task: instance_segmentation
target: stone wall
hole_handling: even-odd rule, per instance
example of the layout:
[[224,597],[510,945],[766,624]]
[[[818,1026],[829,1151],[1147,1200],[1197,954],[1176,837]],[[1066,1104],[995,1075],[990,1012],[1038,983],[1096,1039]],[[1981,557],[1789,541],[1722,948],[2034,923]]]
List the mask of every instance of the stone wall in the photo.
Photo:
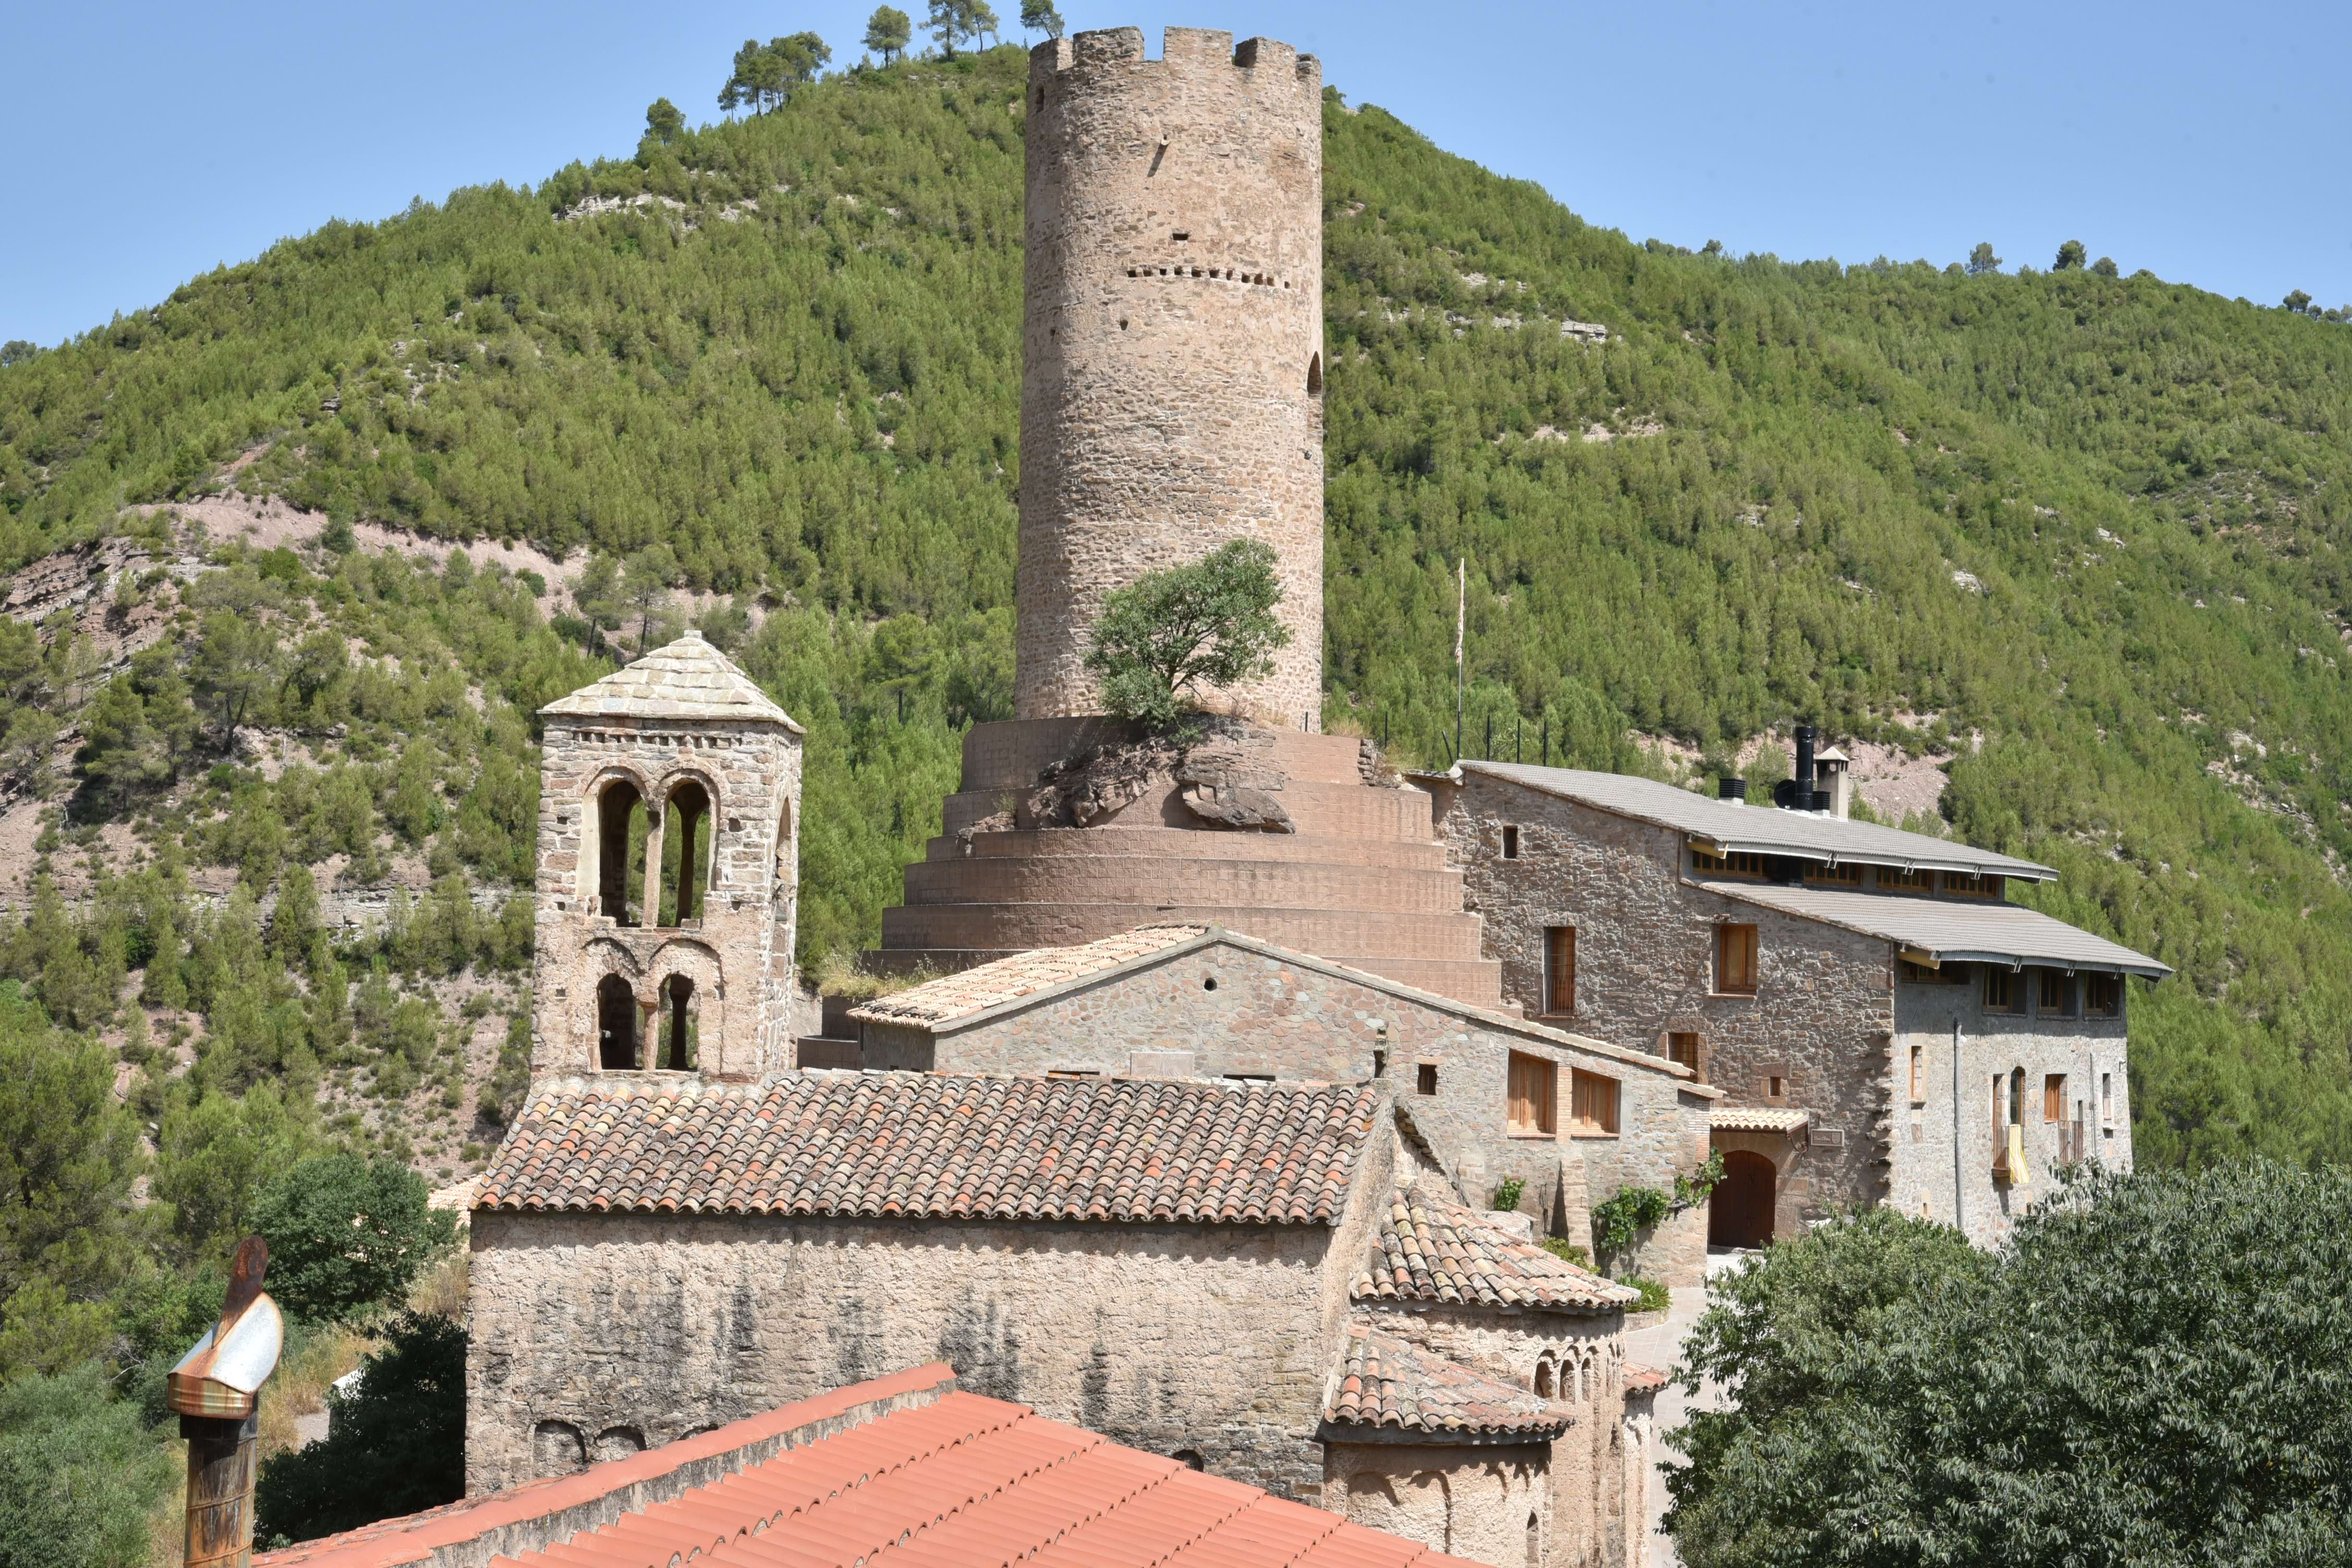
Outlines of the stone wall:
[[[1682,880],[1682,837],[1672,831],[1582,805],[1500,778],[1469,773],[1458,789],[1440,791],[1439,829],[1465,876],[1465,903],[1484,917],[1487,955],[1503,963],[1506,997],[1542,1014],[1546,928],[1569,925],[1578,931],[1575,1010],[1560,1026],[1633,1049],[1664,1055],[1669,1030],[1700,1034],[1705,1075],[1732,1104],[1787,1106],[1813,1111],[1813,1133],[1780,1189],[1784,1223],[1876,1203],[1888,1192],[1877,1139],[1887,1110],[1887,1073],[1894,1026],[1894,955],[1890,943],[1709,892]],[[1755,996],[1714,994],[1714,927],[1725,921],[1759,927],[1760,981]],[[1501,828],[1517,827],[1518,857],[1503,859]],[[1777,1100],[1768,1093],[1774,1076],[1784,1083]]]
[[[1898,1110],[1890,1125],[1891,1202],[1906,1212],[1955,1224],[1956,1183],[1960,1225],[1972,1240],[1989,1246],[2001,1237],[2030,1204],[2048,1194],[2080,1100],[2088,1151],[2110,1165],[2128,1168],[2132,1163],[2125,1012],[2111,1019],[2081,1016],[2078,988],[2070,994],[2070,1005],[2045,1016],[2035,1005],[2038,972],[2029,969],[2017,977],[2022,1012],[2007,1014],[1985,1010],[1982,972],[1969,965],[1965,984],[1900,984],[1895,997],[1896,1031],[1888,1093]],[[1994,1176],[1995,1154],[2006,1152],[2007,1083],[2020,1068],[2023,1072],[2023,1143],[2032,1175],[2021,1189]],[[2044,1082],[2049,1074],[2064,1078],[2063,1121],[2044,1120]],[[1956,1026],[1959,1049],[1958,1091],[1954,1094],[1953,1053]],[[1998,1076],[2004,1085],[1997,1110],[1992,1080]],[[1914,1051],[1919,1063],[1916,1094],[1911,1080]],[[2102,1078],[2111,1091],[2103,1104]]]
[[1590,1562],[1579,1548],[1584,1544],[1557,1531],[1551,1518],[1551,1446],[1544,1443],[1472,1445],[1397,1440],[1326,1445],[1324,1464],[1326,1504],[1354,1523],[1421,1542],[1427,1547],[1502,1568]]
[[1319,727],[1322,588],[1321,78],[1314,58],[1264,38],[1234,48],[1231,33],[1170,27],[1160,60],[1147,60],[1141,31],[1118,27],[1043,43],[1031,55],[1026,128],[1025,266],[1015,708],[1026,719],[1099,710],[1095,683],[1080,665],[1104,595],[1148,571],[1189,563],[1231,539],[1259,539],[1274,548],[1292,638],[1270,677],[1230,694],[1244,709]]
[[[743,721],[643,720],[614,716],[549,721],[543,742],[535,912],[533,1072],[540,1075],[598,1070],[597,986],[610,973],[626,978],[641,1009],[656,1010],[668,977],[680,973],[693,979],[700,1071],[733,1076],[753,1075],[787,1067],[797,887],[801,745],[782,725]],[[669,927],[620,925],[599,904],[598,795],[616,781],[633,784],[656,821],[673,790],[689,780],[702,785],[711,805],[700,832],[710,847],[700,921]],[[634,893],[643,892],[644,867],[629,870]]]
[[[1629,1184],[1663,1187],[1706,1159],[1711,1095],[1670,1063],[1404,990],[1252,943],[1224,940],[1129,967],[937,1035],[895,1026],[866,1026],[867,1068],[961,1072],[1048,1072],[1358,1080],[1382,1075],[1394,1084],[1399,1109],[1468,1201],[1483,1204],[1506,1177],[1525,1184],[1519,1205],[1551,1231],[1590,1244],[1573,1194],[1597,1203]],[[1552,1134],[1515,1133],[1507,1124],[1509,1058],[1514,1051],[1554,1064],[1556,1100]],[[1644,1248],[1641,1268],[1671,1284],[1696,1284],[1704,1273],[1704,1210],[1673,1219]],[[1571,1072],[1580,1068],[1620,1083],[1620,1132],[1612,1137],[1570,1135]],[[1420,1094],[1423,1066],[1434,1068],[1435,1093]]]
[[[1622,1521],[1638,1510],[1639,1500],[1626,1497],[1622,1313],[1500,1313],[1448,1307],[1393,1308],[1384,1305],[1370,1314],[1377,1325],[1451,1361],[1539,1393],[1548,1383],[1551,1397],[1575,1410],[1574,1424],[1550,1445],[1544,1492],[1546,1564],[1622,1563]],[[1523,1556],[1487,1560],[1517,1564]]]
[[1209,1470],[1290,1496],[1320,1484],[1321,1458],[1311,1441],[1346,1312],[1346,1284],[1364,1255],[1376,1203],[1390,1183],[1385,1139],[1375,1139],[1339,1226],[1087,1225],[478,1213],[473,1223],[467,1444],[467,1491],[514,1485],[540,1472],[533,1435],[552,1423],[584,1435],[592,1453],[661,1443],[906,1365],[943,1359],[969,1390],[1020,1402],[1151,1452],[1198,1451]]

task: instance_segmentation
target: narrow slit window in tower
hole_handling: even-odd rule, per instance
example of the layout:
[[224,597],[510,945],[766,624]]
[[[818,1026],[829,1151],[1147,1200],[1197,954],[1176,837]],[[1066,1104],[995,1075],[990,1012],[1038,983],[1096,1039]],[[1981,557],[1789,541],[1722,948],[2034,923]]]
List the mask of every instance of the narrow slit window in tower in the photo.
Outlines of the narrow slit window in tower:
[[1323,374],[1319,352],[1310,355],[1307,374],[1307,393],[1311,397],[1319,397],[1323,391]]

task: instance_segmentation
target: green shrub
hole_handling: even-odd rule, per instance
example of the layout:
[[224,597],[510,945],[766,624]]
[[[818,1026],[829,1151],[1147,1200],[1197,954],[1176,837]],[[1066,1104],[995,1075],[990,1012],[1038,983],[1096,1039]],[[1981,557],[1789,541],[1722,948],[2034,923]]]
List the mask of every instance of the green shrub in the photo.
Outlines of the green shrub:
[[347,1320],[397,1302],[418,1272],[454,1241],[454,1216],[430,1208],[424,1177],[388,1158],[368,1161],[346,1152],[303,1159],[265,1187],[253,1206],[252,1223],[269,1246],[268,1289],[289,1316],[310,1322]]
[[264,1460],[256,1486],[256,1542],[277,1546],[304,1541],[451,1502],[464,1494],[467,1331],[448,1316],[404,1312],[385,1326],[383,1347],[364,1359],[354,1390],[329,1394],[330,1430],[327,1438]]
[[172,1489],[174,1469],[163,1445],[142,1426],[136,1406],[112,1398],[103,1367],[92,1361],[58,1376],[22,1376],[0,1390],[0,1563],[13,1568],[135,1568],[149,1562],[150,1516]]
[[1289,643],[1292,632],[1273,614],[1283,595],[1275,575],[1275,552],[1261,541],[1234,541],[1186,565],[1150,572],[1107,595],[1084,665],[1099,678],[1104,702],[1112,713],[1160,728],[1176,721],[1205,687],[1228,687],[1271,672],[1273,653]]
[[1879,1208],[1782,1240],[1745,1268],[1710,1281],[1710,1305],[1685,1342],[1685,1375],[1738,1390],[1737,1403],[1692,1414],[1674,1440],[1689,1460],[1670,1467],[1668,1529],[1693,1568],[1911,1568],[1917,1563],[2101,1564],[2346,1563],[2352,1542],[2352,1385],[2343,1347],[2352,1343],[2352,1170],[2250,1163],[2196,1172],[2078,1170],[2024,1215],[1997,1254],[1979,1252],[1954,1230]]

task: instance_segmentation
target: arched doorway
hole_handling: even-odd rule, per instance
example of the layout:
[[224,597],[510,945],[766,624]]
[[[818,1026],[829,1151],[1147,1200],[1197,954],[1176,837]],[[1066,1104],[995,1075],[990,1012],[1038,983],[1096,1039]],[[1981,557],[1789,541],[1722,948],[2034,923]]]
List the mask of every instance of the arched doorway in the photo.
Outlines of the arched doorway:
[[1715,1188],[1710,1200],[1709,1245],[1749,1248],[1767,1246],[1773,1239],[1777,1174],[1772,1160],[1753,1151],[1733,1150],[1724,1155],[1724,1176]]
[[599,1064],[604,1070],[629,1070],[637,1068],[638,1004],[626,979],[617,974],[609,974],[601,981],[597,989]]

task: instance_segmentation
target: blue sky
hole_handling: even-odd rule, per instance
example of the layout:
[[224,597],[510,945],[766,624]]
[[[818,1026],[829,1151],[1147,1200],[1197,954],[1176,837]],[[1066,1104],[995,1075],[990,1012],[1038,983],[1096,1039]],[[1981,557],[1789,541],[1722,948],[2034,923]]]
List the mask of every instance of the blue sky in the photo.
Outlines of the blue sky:
[[[2069,237],[2121,265],[2269,304],[2298,287],[2329,305],[2352,300],[2352,98],[2343,70],[2349,9],[2312,5],[1823,5],[1722,3],[1455,6],[1200,2],[1173,11],[1066,0],[1072,27],[1142,25],[1152,40],[1169,21],[1282,37],[1323,57],[1327,81],[1415,125],[1443,147],[1541,184],[1585,218],[1631,235],[1800,258],[1957,259],[1985,238],[2011,263],[2045,267]],[[716,117],[715,92],[740,40],[814,26],[847,64],[872,4],[651,5],[586,0],[324,6],[260,0],[194,6],[102,3],[0,7],[0,58],[9,62],[0,134],[15,152],[0,171],[0,338],[50,343],[163,296],[185,277],[337,217],[372,219],[469,182],[536,182],[573,158],[630,152],[648,100],[666,94],[697,120]]]

